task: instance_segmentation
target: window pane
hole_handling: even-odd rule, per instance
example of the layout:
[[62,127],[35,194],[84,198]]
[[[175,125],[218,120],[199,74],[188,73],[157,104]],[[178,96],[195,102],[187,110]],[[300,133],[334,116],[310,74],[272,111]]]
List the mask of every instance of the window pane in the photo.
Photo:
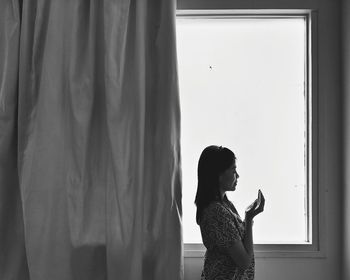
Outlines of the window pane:
[[265,212],[255,219],[254,230],[255,243],[302,243],[307,240],[306,169],[306,140],[307,126],[305,70],[306,64],[306,23],[303,17],[281,18],[193,18],[177,17],[177,38],[182,127],[183,219],[184,243],[202,243],[199,228],[195,221],[195,210],[194,200],[197,186],[197,164],[201,151],[207,146],[213,144],[226,146],[233,150],[237,157],[237,169],[240,176],[236,191],[228,193],[229,199],[233,201],[243,219],[245,208],[256,198],[259,187],[266,197]]

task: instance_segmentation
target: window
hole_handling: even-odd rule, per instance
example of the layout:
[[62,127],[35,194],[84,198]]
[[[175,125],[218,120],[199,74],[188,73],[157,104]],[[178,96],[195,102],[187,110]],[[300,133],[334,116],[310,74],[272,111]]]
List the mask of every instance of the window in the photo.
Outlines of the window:
[[197,164],[201,151],[207,146],[213,144],[226,146],[232,149],[237,157],[237,169],[240,176],[237,188],[234,194],[227,194],[244,218],[244,210],[255,198],[260,187],[266,198],[265,212],[255,220],[254,231],[255,243],[264,248],[268,245],[284,245],[284,248],[302,246],[315,249],[316,238],[312,216],[316,206],[313,199],[313,147],[312,102],[310,40],[310,19],[308,14],[240,14],[229,13],[219,14],[197,13],[180,13],[177,18],[177,42],[182,128],[183,218],[184,241],[188,248],[203,249],[199,228],[195,222],[195,208],[194,201],[197,181],[196,174]]

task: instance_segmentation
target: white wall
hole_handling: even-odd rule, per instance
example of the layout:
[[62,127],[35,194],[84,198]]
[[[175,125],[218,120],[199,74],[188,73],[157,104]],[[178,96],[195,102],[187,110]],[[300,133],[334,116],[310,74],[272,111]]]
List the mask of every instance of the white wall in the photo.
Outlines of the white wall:
[[[225,9],[314,9],[318,11],[318,65],[319,77],[318,92],[319,104],[318,108],[319,114],[319,185],[321,205],[325,205],[320,210],[321,223],[326,226],[323,233],[324,238],[322,246],[324,247],[326,256],[322,258],[256,258],[256,280],[305,280],[315,279],[320,280],[337,280],[341,277],[342,225],[341,217],[342,195],[342,141],[341,132],[342,126],[341,101],[340,42],[340,0],[243,0],[178,0],[178,9],[218,8]],[[203,258],[185,258],[185,280],[199,279],[203,264]],[[350,125],[350,112],[348,118],[348,125]],[[350,55],[347,55],[348,60],[350,64]],[[350,165],[350,155],[347,161]],[[350,109],[350,97],[348,103]],[[350,138],[350,127],[348,133]],[[350,90],[350,81],[348,85]]]
[[343,94],[344,130],[343,136],[344,144],[344,209],[344,213],[343,217],[344,227],[344,231],[343,270],[344,274],[342,279],[349,280],[350,278],[350,203],[350,134],[350,0],[342,0],[342,31],[341,35],[342,41],[342,68],[343,88],[342,90]]

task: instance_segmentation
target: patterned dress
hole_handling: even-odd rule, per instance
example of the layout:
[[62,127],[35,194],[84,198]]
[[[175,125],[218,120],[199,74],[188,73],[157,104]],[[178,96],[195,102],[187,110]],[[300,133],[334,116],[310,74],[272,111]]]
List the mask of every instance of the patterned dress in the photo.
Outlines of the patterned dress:
[[205,255],[204,266],[201,277],[202,280],[254,280],[255,261],[253,256],[250,266],[244,270],[238,268],[229,255],[226,250],[230,245],[238,240],[242,240],[244,236],[245,226],[232,203],[227,198],[222,202],[215,201],[205,208],[202,215],[200,226],[203,242],[207,250]]

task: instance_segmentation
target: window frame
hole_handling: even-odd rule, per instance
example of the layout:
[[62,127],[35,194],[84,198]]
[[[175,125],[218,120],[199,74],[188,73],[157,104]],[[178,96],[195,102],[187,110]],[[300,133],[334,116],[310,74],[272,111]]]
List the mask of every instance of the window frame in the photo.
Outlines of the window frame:
[[[307,135],[307,145],[308,159],[306,174],[307,172],[308,218],[307,225],[309,241],[304,244],[254,244],[255,257],[260,258],[300,257],[325,258],[325,252],[322,244],[324,239],[323,233],[325,227],[323,219],[320,219],[320,211],[324,203],[320,196],[319,186],[318,182],[319,174],[318,155],[319,151],[318,140],[319,136],[318,121],[318,112],[319,108],[318,99],[318,75],[317,16],[317,11],[313,10],[278,9],[276,10],[247,10],[243,9],[235,10],[227,9],[223,10],[215,9],[196,10],[178,9],[176,15],[177,17],[194,19],[197,18],[235,18],[239,17],[250,18],[274,18],[303,17],[306,21],[306,39],[307,61],[305,71],[306,75],[305,79],[307,83],[307,96],[306,100],[307,112],[307,127],[309,132]],[[206,250],[203,244],[198,244],[184,243],[184,254],[185,258],[203,258]]]

